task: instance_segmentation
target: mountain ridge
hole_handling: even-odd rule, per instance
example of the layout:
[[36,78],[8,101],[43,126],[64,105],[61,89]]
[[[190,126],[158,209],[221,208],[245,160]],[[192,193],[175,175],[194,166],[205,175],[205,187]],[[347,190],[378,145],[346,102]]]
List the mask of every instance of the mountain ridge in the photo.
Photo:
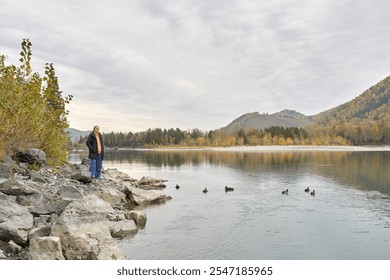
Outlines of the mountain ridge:
[[[247,132],[254,129],[263,130],[273,126],[306,128],[310,130],[328,130],[332,127],[333,131],[325,131],[328,133],[339,134],[340,136],[354,138],[356,133],[351,131],[359,126],[367,130],[376,129],[372,132],[366,132],[365,140],[373,140],[374,142],[385,137],[389,134],[390,128],[390,76],[388,76],[353,99],[340,105],[311,116],[307,116],[294,110],[286,109],[276,113],[270,114],[254,112],[242,115],[218,130],[226,134],[238,133],[242,129]],[[374,140],[369,138],[375,134]]]
[[270,127],[274,126],[289,127],[297,127],[301,128],[310,125],[312,122],[311,117],[298,112],[294,110],[286,109],[272,114],[255,112],[247,113],[235,119],[227,125],[223,127],[218,130],[226,134],[236,133],[242,129],[246,132],[252,130],[263,130]]

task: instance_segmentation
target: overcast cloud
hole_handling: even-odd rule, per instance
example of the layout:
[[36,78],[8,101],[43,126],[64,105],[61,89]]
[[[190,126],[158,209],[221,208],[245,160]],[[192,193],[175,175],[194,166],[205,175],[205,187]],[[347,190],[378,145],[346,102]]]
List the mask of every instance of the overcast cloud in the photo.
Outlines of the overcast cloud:
[[287,109],[293,109],[310,116],[349,101],[371,86],[390,75],[390,1],[386,0],[336,0],[296,1],[288,0],[270,1],[248,0],[79,0],[64,1],[54,0],[0,0],[0,53],[8,56],[7,64],[18,64],[21,40],[28,37],[33,45],[33,69],[42,73],[46,62],[53,62],[64,95],[71,94],[75,97],[68,107],[70,126],[83,130],[89,130],[98,123],[103,131],[141,131],[151,128],[170,128],[211,130],[224,126],[242,114],[255,111],[272,113]]

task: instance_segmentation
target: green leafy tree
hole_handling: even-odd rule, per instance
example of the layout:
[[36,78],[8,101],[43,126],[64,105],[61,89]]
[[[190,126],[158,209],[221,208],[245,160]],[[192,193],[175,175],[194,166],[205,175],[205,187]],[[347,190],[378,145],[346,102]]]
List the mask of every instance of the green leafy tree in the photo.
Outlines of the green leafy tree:
[[46,153],[48,158],[49,164],[55,164],[66,161],[66,147],[69,138],[64,129],[68,127],[67,118],[68,112],[65,107],[71,100],[73,96],[62,97],[59,87],[53,64],[46,64],[45,71],[45,77],[43,78],[31,69],[32,45],[28,39],[23,39],[21,44],[22,50],[20,54],[20,60],[21,65],[18,67],[13,65],[5,66],[5,55],[0,56],[0,125],[1,129],[0,144],[1,154],[12,154],[19,150],[23,150],[29,148],[38,148],[43,149]]

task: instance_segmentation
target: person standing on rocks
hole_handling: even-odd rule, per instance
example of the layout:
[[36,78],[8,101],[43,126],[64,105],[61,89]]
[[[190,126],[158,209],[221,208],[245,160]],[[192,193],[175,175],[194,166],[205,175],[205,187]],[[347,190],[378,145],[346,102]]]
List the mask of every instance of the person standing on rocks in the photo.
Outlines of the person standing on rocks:
[[102,167],[102,163],[104,158],[104,146],[102,136],[100,132],[99,131],[99,126],[95,125],[93,129],[93,130],[88,137],[86,144],[88,146],[89,152],[89,156],[88,156],[91,161],[90,164],[90,169],[91,177],[96,179],[100,179]]

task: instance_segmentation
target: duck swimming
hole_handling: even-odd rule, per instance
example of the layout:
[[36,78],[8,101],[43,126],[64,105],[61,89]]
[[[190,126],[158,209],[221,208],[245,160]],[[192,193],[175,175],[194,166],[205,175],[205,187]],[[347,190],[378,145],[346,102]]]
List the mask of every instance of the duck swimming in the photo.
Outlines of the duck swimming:
[[310,191],[310,195],[315,196],[315,191],[314,189],[311,193]]
[[203,191],[203,193],[207,193],[208,191],[208,189],[206,187]]
[[179,189],[180,187],[177,183],[175,187],[177,189]]
[[225,186],[225,192],[234,191],[234,188]]
[[287,194],[288,196],[288,189],[287,189],[283,191],[282,190],[282,194]]
[[310,190],[308,186],[304,191],[306,192],[310,192]]

